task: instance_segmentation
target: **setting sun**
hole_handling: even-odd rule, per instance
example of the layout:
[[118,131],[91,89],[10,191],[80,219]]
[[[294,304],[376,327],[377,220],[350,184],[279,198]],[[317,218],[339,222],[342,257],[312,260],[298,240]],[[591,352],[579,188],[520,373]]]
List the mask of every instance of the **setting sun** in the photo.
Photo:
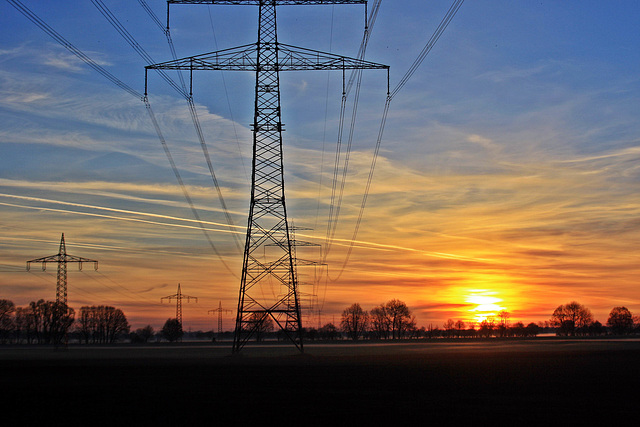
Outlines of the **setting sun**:
[[468,309],[472,314],[475,321],[479,323],[488,318],[489,317],[496,317],[499,311],[507,309],[504,307],[498,304],[504,301],[496,296],[497,292],[488,290],[470,290],[465,302],[475,305],[475,307]]

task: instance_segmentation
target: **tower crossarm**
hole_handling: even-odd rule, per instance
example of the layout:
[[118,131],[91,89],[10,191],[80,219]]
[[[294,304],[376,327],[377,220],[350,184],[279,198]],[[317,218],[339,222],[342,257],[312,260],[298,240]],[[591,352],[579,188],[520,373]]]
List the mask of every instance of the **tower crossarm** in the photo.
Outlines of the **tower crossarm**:
[[[373,62],[280,43],[276,43],[276,48],[278,52],[277,62],[267,65],[273,69],[267,71],[290,71],[368,69],[380,69],[389,70],[389,66]],[[257,54],[258,50],[257,43],[193,56],[150,65],[145,69],[182,70],[190,71],[209,70],[252,71],[265,71],[265,68],[258,68]]]
[[47,262],[59,262],[70,263],[74,262],[79,264],[79,270],[82,270],[82,263],[94,263],[94,268],[97,272],[98,268],[98,261],[91,259],[64,254],[58,254],[54,255],[38,258],[27,261],[27,270],[29,271],[31,266],[29,265],[32,263],[42,263],[42,270],[45,271]]
[[[167,4],[206,4],[229,5],[258,5],[269,2],[266,0],[168,0]],[[366,4],[368,0],[272,0],[277,5],[321,5],[344,4]]]
[[183,294],[173,294],[175,295],[166,296],[161,298],[161,302],[165,302],[163,301],[166,300],[170,303],[172,299],[176,300],[180,299],[181,300],[187,300],[187,302],[189,302],[193,299],[196,303],[198,302],[198,298],[196,297],[190,296]]

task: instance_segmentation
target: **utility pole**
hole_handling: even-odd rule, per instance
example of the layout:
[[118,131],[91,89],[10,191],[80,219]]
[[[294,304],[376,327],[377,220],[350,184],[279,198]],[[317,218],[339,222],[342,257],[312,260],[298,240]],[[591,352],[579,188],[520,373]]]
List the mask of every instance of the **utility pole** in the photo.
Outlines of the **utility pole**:
[[98,270],[98,261],[91,259],[73,256],[66,253],[66,247],[64,233],[62,233],[58,254],[27,261],[27,271],[29,271],[32,263],[42,263],[42,270],[45,271],[47,262],[57,262],[56,304],[59,306],[67,307],[67,263],[78,263],[80,272],[82,269],[82,263],[90,262],[94,263],[94,269]]
[[222,334],[222,313],[231,313],[231,310],[225,309],[222,308],[221,301],[219,302],[219,306],[217,309],[209,310],[208,313],[218,313],[218,317],[217,324],[218,325],[217,332],[219,335]]
[[[193,71],[208,70],[253,71],[256,75],[253,132],[253,152],[251,193],[233,347],[233,353],[238,353],[255,333],[266,318],[270,317],[296,347],[303,353],[301,314],[294,252],[285,202],[282,133],[284,129],[281,114],[279,75],[281,71],[326,70],[339,70],[343,72],[343,100],[346,99],[344,79],[344,71],[350,69],[389,69],[388,66],[361,60],[279,43],[277,37],[276,12],[277,6],[296,5],[367,4],[365,0],[168,0],[168,4],[249,5],[259,6],[258,43],[147,66],[145,69],[184,70],[193,75]],[[273,292],[273,284],[280,288]]]
[[179,282],[176,294],[160,298],[162,303],[166,299],[170,303],[172,299],[176,299],[176,318],[182,328],[183,322],[182,299],[186,299],[189,304],[191,299],[195,299],[196,304],[197,302],[197,297],[190,296],[182,294],[181,289],[180,283]]

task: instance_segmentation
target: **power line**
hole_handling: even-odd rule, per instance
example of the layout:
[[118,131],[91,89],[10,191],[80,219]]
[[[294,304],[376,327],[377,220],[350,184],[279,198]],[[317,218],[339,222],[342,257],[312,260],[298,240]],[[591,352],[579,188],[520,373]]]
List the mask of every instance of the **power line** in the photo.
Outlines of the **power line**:
[[144,102],[147,110],[166,155],[188,203],[195,217],[198,221],[210,245],[223,264],[233,275],[237,277],[224,261],[221,255],[204,229],[199,216],[184,184],[167,145],[147,97],[129,86],[110,73],[81,51],[58,33],[45,22],[18,0],[6,0],[15,8],[37,26],[60,44],[67,49],[100,74],[119,87]]
[[[325,249],[323,259],[324,263],[331,249],[332,242],[336,232],[345,188],[356,121],[362,78],[362,69],[353,69],[346,84],[343,79],[343,91],[340,112],[339,124],[331,194],[325,241]],[[342,168],[342,175],[340,181],[338,181],[344,124],[346,104],[348,95],[355,83],[356,91],[353,102],[350,125],[345,156]],[[381,0],[375,0],[374,4],[367,18],[363,36],[358,53],[358,59],[364,60],[371,33],[375,24],[378,12],[381,4]],[[339,183],[338,200],[336,204],[336,189]]]
[[[101,0],[90,0],[94,5],[112,26],[133,49],[149,64],[156,62],[153,59],[126,29],[117,18]],[[162,70],[158,70],[159,73],[164,80],[181,95],[186,98],[188,97],[185,87],[181,88]]]
[[455,0],[429,40],[408,70],[395,88],[391,92],[390,98],[393,99],[396,95],[413,75],[422,63],[446,29],[453,18],[461,6],[464,0]]
[[[230,229],[234,227],[234,223],[231,217],[222,193],[222,191],[216,176],[204,135],[193,99],[194,98],[190,90],[187,94],[186,85],[181,72],[177,70],[181,82],[182,88],[179,92],[183,94],[188,104],[189,112],[205,158],[208,168],[228,225]],[[131,37],[113,15],[109,14],[109,21],[115,21],[117,25],[114,25],[119,32],[146,61],[149,66],[155,62],[144,51],[140,51],[139,44],[134,41],[130,42]],[[168,21],[166,29],[161,29],[166,38],[174,60],[178,59],[170,33],[169,23]],[[158,18],[144,2],[141,2],[154,21],[159,22]],[[165,80],[169,80],[173,87],[173,82],[162,69],[154,68]],[[240,243],[237,236],[233,234],[233,240],[238,251],[241,251]],[[91,0],[94,4],[98,3],[103,4],[100,0]],[[106,6],[101,6],[100,9],[106,8]],[[121,27],[123,31],[119,30]]]
[[60,44],[71,52],[97,72],[120,88],[139,99],[144,97],[141,93],[132,88],[114,76],[77,48],[48,25],[33,12],[18,0],[6,0],[15,8],[32,22]]
[[366,185],[356,223],[354,230],[345,260],[337,276],[333,281],[337,281],[341,276],[345,269],[350,257],[358,234],[370,189],[375,169],[381,143],[391,102],[392,100],[405,85],[422,63],[451,21],[461,6],[464,0],[455,0],[433,34],[428,41],[414,62],[395,88],[388,95],[379,129],[373,156],[368,176]]

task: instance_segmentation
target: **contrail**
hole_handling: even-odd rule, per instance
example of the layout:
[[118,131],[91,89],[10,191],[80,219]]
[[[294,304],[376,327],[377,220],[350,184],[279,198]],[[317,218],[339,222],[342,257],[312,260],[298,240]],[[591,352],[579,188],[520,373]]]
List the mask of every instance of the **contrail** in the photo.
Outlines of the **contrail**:
[[[209,259],[208,256],[201,254],[195,254],[187,252],[156,250],[143,249],[121,246],[98,244],[77,242],[73,242],[73,246],[83,248],[96,249],[121,252],[124,251],[137,253],[162,254],[173,255],[177,256],[193,258]],[[38,239],[23,237],[15,238],[17,237],[4,237],[3,240],[24,241],[52,244],[56,244],[60,242],[57,240],[52,240]],[[11,267],[20,270],[24,270],[24,267]],[[0,271],[4,271],[1,269],[4,265],[0,264]]]
[[[228,227],[230,225],[215,222],[182,218],[172,216],[136,211],[127,210],[94,205],[81,204],[56,200],[33,197],[13,195],[4,193],[0,193],[0,196],[10,198],[40,202],[59,204],[69,206],[80,207],[99,210],[103,210],[112,212],[125,213],[143,216],[147,216],[157,218],[168,219],[187,222],[201,223],[205,223],[209,225]],[[245,227],[235,225],[232,227],[237,228],[244,229]]]
[[[22,196],[0,193],[1,197],[48,203],[99,210],[145,216],[156,218],[195,223],[201,223],[228,228],[230,225],[209,221],[198,221],[186,218],[182,218],[166,215],[135,211],[92,205],[61,201],[27,196]],[[353,241],[350,239],[344,239],[334,238],[335,244],[341,246],[348,246],[355,244],[364,249],[384,251],[393,251],[398,250],[412,252],[435,258],[464,260],[469,261],[493,261],[489,259],[479,258],[446,253],[425,251],[418,249],[386,244],[363,241]],[[94,213],[82,212],[70,210],[40,207],[22,205],[0,202],[0,205],[19,208],[56,212],[98,217],[117,220],[139,222],[148,224],[201,230],[200,227],[182,224],[176,224],[133,218]],[[239,231],[232,231],[224,229],[215,229],[207,228],[206,231],[225,233],[244,234],[244,227],[234,225],[233,227],[243,229]],[[316,236],[300,234],[300,237],[312,239],[316,239]]]
[[[148,220],[133,218],[129,218],[110,215],[75,211],[71,210],[59,209],[34,206],[28,206],[8,203],[0,202],[0,205],[19,208],[64,213],[69,213],[86,216],[98,217],[110,219],[135,222],[139,222],[148,224],[165,226],[183,228],[202,230],[201,227],[179,224],[174,224]],[[236,232],[228,230],[206,228],[205,230],[214,232],[227,233],[242,234],[241,230]],[[222,225],[221,223],[216,225]]]

